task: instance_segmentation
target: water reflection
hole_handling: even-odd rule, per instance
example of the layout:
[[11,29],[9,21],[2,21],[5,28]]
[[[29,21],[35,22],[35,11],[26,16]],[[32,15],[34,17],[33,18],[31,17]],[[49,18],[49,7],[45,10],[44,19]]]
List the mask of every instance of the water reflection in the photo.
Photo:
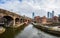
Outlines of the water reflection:
[[25,25],[22,26],[16,29],[12,28],[6,28],[6,30],[2,35],[1,33],[0,38],[15,38],[16,35],[21,33],[22,29],[23,31],[26,26],[27,25]]
[[30,24],[30,25],[25,28],[21,33],[22,34],[18,34],[15,38],[60,38],[60,37],[53,36],[44,32],[41,31],[33,27],[34,26]]
[[20,27],[17,29],[9,28],[5,28],[7,29],[5,33],[1,35],[0,34],[0,38],[60,38],[60,37],[53,36],[49,34],[39,30],[34,27],[32,26],[34,25],[29,24],[28,26],[24,25]]

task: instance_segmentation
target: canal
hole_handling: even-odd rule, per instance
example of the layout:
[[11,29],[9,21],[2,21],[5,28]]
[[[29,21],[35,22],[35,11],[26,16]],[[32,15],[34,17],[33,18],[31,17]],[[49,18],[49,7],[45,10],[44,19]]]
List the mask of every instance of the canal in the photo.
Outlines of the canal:
[[31,24],[27,25],[29,26],[24,25],[16,29],[12,28],[6,28],[6,31],[2,34],[0,34],[0,38],[60,38],[60,37],[54,36],[44,32],[37,29],[38,28],[33,27],[33,25]]

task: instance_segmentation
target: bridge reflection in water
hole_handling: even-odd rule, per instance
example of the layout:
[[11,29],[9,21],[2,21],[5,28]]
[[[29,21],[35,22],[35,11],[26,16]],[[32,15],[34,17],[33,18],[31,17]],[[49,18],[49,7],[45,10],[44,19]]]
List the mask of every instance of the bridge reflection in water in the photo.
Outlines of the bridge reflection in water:
[[1,35],[0,34],[0,38],[60,38],[60,37],[53,36],[49,34],[46,34],[46,33],[39,30],[34,27],[32,26],[34,25],[29,24],[28,26],[24,25],[20,27],[17,29],[9,28],[5,28],[7,29],[6,32]]

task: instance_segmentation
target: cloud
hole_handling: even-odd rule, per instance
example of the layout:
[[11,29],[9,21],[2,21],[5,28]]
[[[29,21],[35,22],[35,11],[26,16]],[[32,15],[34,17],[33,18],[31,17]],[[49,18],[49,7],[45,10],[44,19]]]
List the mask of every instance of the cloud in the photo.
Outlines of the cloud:
[[22,0],[18,0],[21,2],[22,2]]
[[32,17],[32,12],[35,12],[35,16],[36,15],[42,16],[47,15],[47,12],[50,11],[54,10],[55,11],[55,15],[58,15],[60,11],[60,0],[0,0],[0,8],[2,8],[10,11],[15,12],[18,14],[25,15],[29,17]]
[[0,4],[4,4],[6,0],[0,0]]

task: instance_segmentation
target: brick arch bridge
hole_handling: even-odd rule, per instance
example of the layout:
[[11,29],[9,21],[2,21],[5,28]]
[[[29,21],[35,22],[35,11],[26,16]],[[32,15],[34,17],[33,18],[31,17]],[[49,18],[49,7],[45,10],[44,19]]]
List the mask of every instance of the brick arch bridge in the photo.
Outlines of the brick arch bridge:
[[22,16],[19,15],[9,11],[2,9],[0,9],[0,18],[4,18],[8,20],[6,21],[9,22],[13,21],[13,25],[15,25],[15,22],[19,22]]

